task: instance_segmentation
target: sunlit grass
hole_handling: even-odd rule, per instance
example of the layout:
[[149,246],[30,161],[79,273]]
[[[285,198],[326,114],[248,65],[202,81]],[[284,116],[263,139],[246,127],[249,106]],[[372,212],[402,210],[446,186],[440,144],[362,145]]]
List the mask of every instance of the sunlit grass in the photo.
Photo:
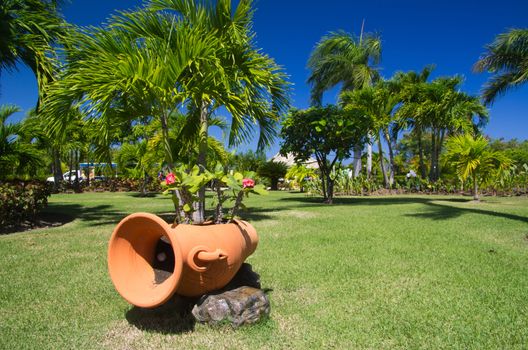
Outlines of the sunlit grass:
[[123,349],[176,348],[297,349],[320,348],[373,348],[377,349],[442,348],[525,348],[528,341],[528,198],[487,198],[480,204],[458,197],[369,197],[339,198],[334,206],[324,205],[301,194],[273,193],[265,197],[251,197],[247,203],[252,210],[244,215],[256,228],[260,236],[260,245],[249,261],[261,276],[263,288],[268,288],[273,310],[270,319],[259,324],[234,330],[228,327],[212,328],[201,325],[178,325],[180,317],[166,314],[152,320],[158,325],[145,327],[136,319],[144,314],[137,313],[115,292],[106,270],[107,241],[115,224],[125,215],[137,211],[168,213],[172,207],[168,197],[138,198],[129,194],[94,193],[77,195],[60,195],[51,197],[49,210],[74,216],[75,220],[61,227],[0,236],[0,348],[98,348]]

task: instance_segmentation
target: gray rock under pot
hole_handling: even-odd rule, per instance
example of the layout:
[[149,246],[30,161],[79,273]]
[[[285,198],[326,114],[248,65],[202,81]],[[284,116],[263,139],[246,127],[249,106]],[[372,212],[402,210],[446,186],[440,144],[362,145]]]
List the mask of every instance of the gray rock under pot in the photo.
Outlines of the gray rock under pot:
[[198,322],[206,323],[214,325],[227,321],[231,323],[235,328],[245,324],[252,324],[269,315],[270,311],[270,305],[268,297],[262,290],[256,288],[245,286],[217,294],[207,294],[203,296],[193,308],[192,313]]

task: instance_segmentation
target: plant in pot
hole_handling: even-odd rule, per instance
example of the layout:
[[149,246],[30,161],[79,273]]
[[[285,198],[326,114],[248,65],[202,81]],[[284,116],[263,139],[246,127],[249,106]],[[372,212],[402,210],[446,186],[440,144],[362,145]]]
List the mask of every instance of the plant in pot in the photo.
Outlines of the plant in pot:
[[[244,206],[242,201],[249,193],[260,194],[267,193],[262,185],[256,185],[250,176],[254,174],[226,173],[220,164],[212,171],[204,170],[200,172],[197,166],[190,169],[184,166],[178,167],[168,174],[165,179],[166,193],[171,194],[176,210],[176,220],[170,225],[156,215],[148,213],[136,213],[128,216],[117,225],[110,240],[108,256],[108,264],[111,278],[118,292],[130,303],[142,307],[155,307],[164,303],[175,293],[185,296],[194,297],[222,288],[232,279],[246,258],[255,251],[258,241],[258,237],[254,228],[248,223],[236,217],[237,211]],[[209,183],[214,193],[215,214],[213,219],[198,225],[192,225],[193,202],[198,200],[198,189]],[[224,204],[230,201],[234,204],[224,217]]]

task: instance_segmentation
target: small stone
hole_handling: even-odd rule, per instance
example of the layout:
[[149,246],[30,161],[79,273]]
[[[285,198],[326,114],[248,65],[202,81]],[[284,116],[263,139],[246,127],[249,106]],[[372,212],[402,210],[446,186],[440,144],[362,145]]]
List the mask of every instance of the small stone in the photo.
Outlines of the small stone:
[[193,308],[192,313],[198,322],[207,323],[213,325],[226,321],[230,322],[234,327],[238,327],[244,324],[251,324],[259,321],[262,317],[270,315],[270,304],[267,296],[262,290],[252,287],[244,286],[235,289],[226,291],[218,294],[207,294],[203,296]]

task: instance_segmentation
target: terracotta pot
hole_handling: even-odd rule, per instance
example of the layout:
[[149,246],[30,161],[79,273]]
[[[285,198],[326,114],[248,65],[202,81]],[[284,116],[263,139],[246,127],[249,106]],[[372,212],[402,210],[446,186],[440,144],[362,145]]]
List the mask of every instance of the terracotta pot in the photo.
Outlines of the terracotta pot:
[[135,213],[124,218],[114,230],[109,243],[108,258],[108,265],[111,278],[116,289],[127,301],[136,306],[149,308],[158,306],[164,303],[175,293],[185,296],[198,296],[224,287],[234,276],[246,258],[254,252],[258,243],[258,237],[254,228],[244,220],[229,224],[179,225],[175,226],[168,224],[158,216],[147,213]]

